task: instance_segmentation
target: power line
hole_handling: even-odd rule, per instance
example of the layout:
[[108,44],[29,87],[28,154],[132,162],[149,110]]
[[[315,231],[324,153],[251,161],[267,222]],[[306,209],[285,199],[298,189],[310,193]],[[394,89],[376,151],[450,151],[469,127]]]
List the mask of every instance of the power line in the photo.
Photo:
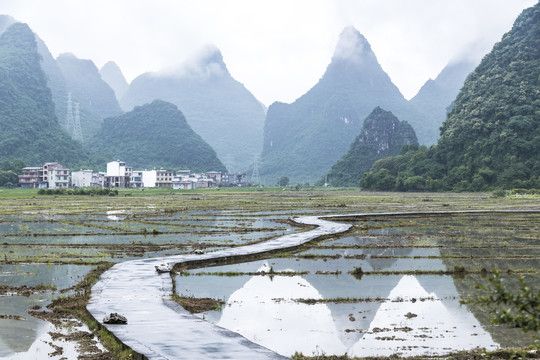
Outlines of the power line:
[[72,134],[73,139],[77,140],[81,142],[83,141],[82,129],[81,128],[80,118],[79,103],[75,103],[75,112],[73,130],[73,136]]
[[[67,105],[67,114],[65,122],[64,127],[69,135],[70,135],[72,139],[77,140],[82,142],[83,140],[81,125],[80,120],[80,114],[79,103],[73,103],[72,96],[71,92],[68,92]],[[73,109],[73,105],[75,106],[75,110]]]

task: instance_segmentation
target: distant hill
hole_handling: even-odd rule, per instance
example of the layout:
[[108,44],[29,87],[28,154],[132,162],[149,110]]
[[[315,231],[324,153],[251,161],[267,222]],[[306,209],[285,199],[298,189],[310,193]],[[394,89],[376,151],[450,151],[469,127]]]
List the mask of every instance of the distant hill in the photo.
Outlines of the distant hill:
[[[56,61],[65,79],[65,87],[66,91],[71,93],[73,105],[79,102],[80,112],[80,121],[84,142],[93,137],[100,127],[104,118],[121,114],[122,112],[113,90],[102,78],[95,64],[90,60],[79,59],[72,54],[62,54],[57,57]],[[67,94],[65,94],[62,108],[67,112]]]
[[409,152],[398,157],[384,159],[375,163],[372,169],[362,179],[362,186],[373,189],[380,188],[380,178],[390,176],[395,179],[394,190],[485,190],[497,187],[508,188],[540,188],[540,2],[523,12],[516,20],[512,28],[482,61],[479,65],[467,78],[454,103],[453,108],[441,128],[441,137],[436,145]]
[[0,162],[9,161],[19,159],[28,165],[37,165],[47,162],[56,161],[68,166],[88,164],[90,160],[89,156],[83,149],[80,143],[73,141],[61,127],[55,115],[55,108],[50,90],[47,85],[47,79],[41,67],[37,44],[35,35],[26,24],[14,23],[5,30],[0,37]]
[[66,122],[67,112],[67,95],[68,91],[66,85],[66,80],[56,61],[50,52],[44,41],[36,34],[36,39],[39,53],[41,57],[41,66],[47,78],[47,84],[51,91],[53,101],[55,105],[55,113],[60,124],[68,133],[71,137],[72,134],[68,131],[68,127]]
[[120,101],[126,92],[129,86],[122,73],[121,70],[115,62],[109,61],[100,69],[100,74],[103,80],[114,90],[117,100]]
[[141,105],[159,99],[173,103],[184,113],[191,127],[209,144],[215,149],[220,159],[229,165],[229,172],[245,171],[253,162],[254,155],[260,155],[262,145],[265,107],[240,83],[231,76],[218,49],[210,45],[194,59],[187,62],[180,68],[175,70],[144,74],[133,80],[121,103],[124,110],[128,111],[137,105]]
[[381,67],[367,40],[354,27],[348,27],[341,33],[331,62],[319,82],[304,95],[291,104],[275,103],[270,106],[266,117],[262,161],[261,175],[267,182],[274,183],[283,176],[289,177],[292,182],[315,181],[329,171],[331,166],[346,153],[351,143],[362,129],[363,120],[377,106],[390,110],[401,119],[406,120],[414,127],[420,142],[426,133],[424,116],[409,104]]
[[333,165],[330,171],[321,182],[326,182],[332,186],[359,186],[360,180],[364,172],[368,171],[376,160],[386,157],[398,154],[404,145],[418,145],[417,137],[412,127],[406,121],[400,121],[390,112],[377,107],[372,112],[364,121],[362,130],[352,143],[349,150],[337,163]]
[[[52,98],[55,105],[55,113],[60,124],[67,131],[66,117],[67,113],[66,109],[67,103],[67,93],[65,79],[56,61],[48,49],[44,41],[35,33],[38,51],[41,57],[41,66],[46,75],[47,85],[52,93]],[[9,16],[0,15],[0,34],[10,25],[19,21]]]
[[426,115],[429,132],[429,138],[422,143],[425,145],[432,145],[437,141],[440,135],[440,127],[446,118],[448,112],[451,108],[453,102],[463,85],[466,78],[474,69],[478,65],[478,61],[466,60],[454,61],[448,64],[434,80],[431,79],[426,82],[415,96],[409,102],[417,109]]
[[[68,93],[71,92],[73,103],[80,103],[80,119],[83,140],[91,137],[99,127],[104,117],[118,114],[122,112],[114,94],[109,87],[101,78],[97,69],[90,60],[80,60],[71,54],[61,55],[58,59],[54,59],[43,40],[36,34],[36,40],[41,60],[41,66],[46,76],[47,84],[51,91],[55,107],[55,112],[60,124],[72,138],[74,137],[67,119]],[[18,22],[10,16],[0,15],[0,34],[11,24]]]
[[131,166],[141,169],[158,167],[171,168],[187,168],[194,171],[225,171],[225,167],[218,158],[214,150],[198,135],[191,129],[182,113],[175,105],[160,100],[156,100],[149,104],[135,107],[132,111],[118,116],[105,119],[102,126],[90,146],[101,156],[108,159],[121,159]]

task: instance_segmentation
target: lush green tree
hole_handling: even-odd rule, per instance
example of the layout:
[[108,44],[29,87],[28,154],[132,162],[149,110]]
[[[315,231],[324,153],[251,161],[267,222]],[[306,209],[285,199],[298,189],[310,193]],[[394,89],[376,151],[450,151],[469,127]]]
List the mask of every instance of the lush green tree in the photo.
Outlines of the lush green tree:
[[289,178],[285,176],[283,177],[281,177],[278,182],[278,185],[282,187],[285,187],[289,185]]
[[18,175],[22,174],[22,169],[26,166],[24,162],[20,159],[16,159],[11,162],[7,161],[5,161],[2,165],[2,170],[5,171],[11,171],[16,174]]
[[0,171],[0,186],[4,186],[9,187],[13,186],[13,184],[17,184],[18,182],[18,178],[17,174],[10,170],[8,171]]
[[505,324],[514,327],[520,328],[525,332],[536,332],[540,330],[540,290],[532,288],[520,275],[518,289],[509,289],[503,278],[499,272],[495,272],[493,276],[489,278],[489,284],[478,286],[486,291],[486,295],[478,296],[475,300],[468,302],[483,305],[493,314],[492,321],[497,324]]

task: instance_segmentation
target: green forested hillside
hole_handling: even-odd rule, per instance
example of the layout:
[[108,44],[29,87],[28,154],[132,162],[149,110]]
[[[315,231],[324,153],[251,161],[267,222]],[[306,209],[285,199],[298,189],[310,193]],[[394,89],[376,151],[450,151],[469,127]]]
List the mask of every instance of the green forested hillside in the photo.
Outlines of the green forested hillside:
[[7,28],[0,37],[0,162],[9,161],[19,159],[28,165],[37,165],[47,162],[56,161],[68,166],[88,164],[89,160],[88,154],[84,151],[79,143],[72,141],[60,126],[56,117],[51,94],[43,71],[40,65],[40,57],[38,53],[35,36],[26,24],[16,23]]
[[[36,40],[39,53],[41,57],[41,66],[45,74],[47,81],[47,85],[51,91],[53,103],[55,104],[55,113],[59,123],[67,131],[66,119],[67,111],[66,112],[67,102],[67,91],[65,79],[56,61],[45,44],[45,42],[36,35]],[[68,130],[68,134],[71,135]]]
[[[69,128],[66,122],[67,112],[67,96],[68,92],[65,79],[56,61],[50,52],[45,43],[37,34],[35,34],[38,52],[41,57],[41,66],[45,74],[47,85],[51,91],[53,101],[55,105],[55,113],[59,123],[68,133],[71,136],[70,132],[68,130]],[[8,16],[0,15],[0,35],[8,26],[18,21]]]
[[424,119],[421,114],[408,103],[381,67],[367,40],[354,27],[348,27],[341,34],[331,62],[319,82],[304,95],[291,104],[275,103],[270,106],[266,117],[262,158],[261,176],[270,183],[274,183],[283,176],[289,177],[293,183],[315,181],[329,171],[332,165],[346,153],[352,141],[361,131],[364,119],[377,105],[391,111],[402,120],[406,120],[414,127],[419,139],[425,134]]
[[453,61],[448,64],[435,79],[431,79],[426,82],[419,91],[409,102],[422,113],[426,114],[426,131],[429,135],[422,145],[432,145],[439,139],[440,133],[440,127],[446,118],[448,111],[451,107],[468,74],[472,72],[479,62],[466,59]]
[[[524,11],[517,19],[513,27],[492,50],[468,78],[457,97],[453,108],[441,128],[441,137],[438,143],[432,147],[406,153],[397,158],[385,159],[375,164],[372,170],[363,178],[363,186],[370,188],[381,188],[380,179],[390,176],[395,180],[393,188],[397,190],[481,190],[497,187],[540,187],[540,2]],[[407,182],[412,186],[403,186]]]
[[406,121],[400,121],[390,112],[377,107],[372,112],[364,121],[363,127],[361,133],[355,139],[351,145],[349,150],[337,163],[333,165],[329,173],[325,176],[323,180],[332,186],[358,186],[361,178],[364,172],[368,171],[376,160],[389,156],[398,154],[404,145],[417,145],[418,143],[416,135],[412,127]]
[[176,70],[143,74],[132,81],[121,102],[122,107],[127,111],[131,110],[134,106],[149,103],[156,99],[167,101],[177,105],[185,115],[191,128],[215,149],[220,159],[228,164],[229,172],[245,171],[252,165],[254,156],[260,154],[262,147],[265,107],[239,82],[231,76],[223,60],[221,52],[215,46],[208,46],[196,58],[192,59]]
[[66,93],[63,96],[64,101],[56,105],[62,108],[66,114],[67,92],[71,93],[73,104],[78,103],[80,107],[80,121],[82,132],[83,142],[85,143],[94,136],[100,127],[104,118],[118,115],[123,113],[117,100],[113,89],[102,79],[98,69],[91,60],[79,59],[72,54],[62,54],[56,58],[56,62],[62,73],[65,80],[65,89]]
[[194,171],[225,171],[225,167],[216,156],[216,152],[198,135],[191,129],[181,111],[174,105],[160,100],[156,100],[150,104],[135,107],[132,111],[122,115],[105,119],[91,146],[97,153],[108,161],[119,159],[134,167],[139,169],[159,167],[170,168],[187,168]]

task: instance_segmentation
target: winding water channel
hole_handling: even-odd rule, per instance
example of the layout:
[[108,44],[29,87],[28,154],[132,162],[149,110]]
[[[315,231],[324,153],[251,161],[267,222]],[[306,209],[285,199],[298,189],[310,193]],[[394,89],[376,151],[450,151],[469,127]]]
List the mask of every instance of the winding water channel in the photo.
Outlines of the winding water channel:
[[516,213],[516,211],[447,211],[449,212],[409,213],[353,214],[329,216],[306,216],[293,219],[299,223],[317,226],[314,230],[285,235],[265,242],[198,255],[184,255],[129,261],[119,263],[103,274],[92,290],[92,295],[87,308],[94,318],[100,322],[111,312],[117,312],[127,316],[128,325],[104,325],[121,341],[136,352],[149,359],[285,359],[287,358],[251,341],[237,333],[215,325],[189,313],[180,306],[170,300],[173,290],[173,283],[170,274],[158,274],[154,267],[165,262],[171,265],[185,263],[246,256],[284,248],[295,247],[324,235],[338,234],[347,231],[352,225],[329,221],[328,218],[348,220],[360,218],[364,216],[436,215],[477,213]]

